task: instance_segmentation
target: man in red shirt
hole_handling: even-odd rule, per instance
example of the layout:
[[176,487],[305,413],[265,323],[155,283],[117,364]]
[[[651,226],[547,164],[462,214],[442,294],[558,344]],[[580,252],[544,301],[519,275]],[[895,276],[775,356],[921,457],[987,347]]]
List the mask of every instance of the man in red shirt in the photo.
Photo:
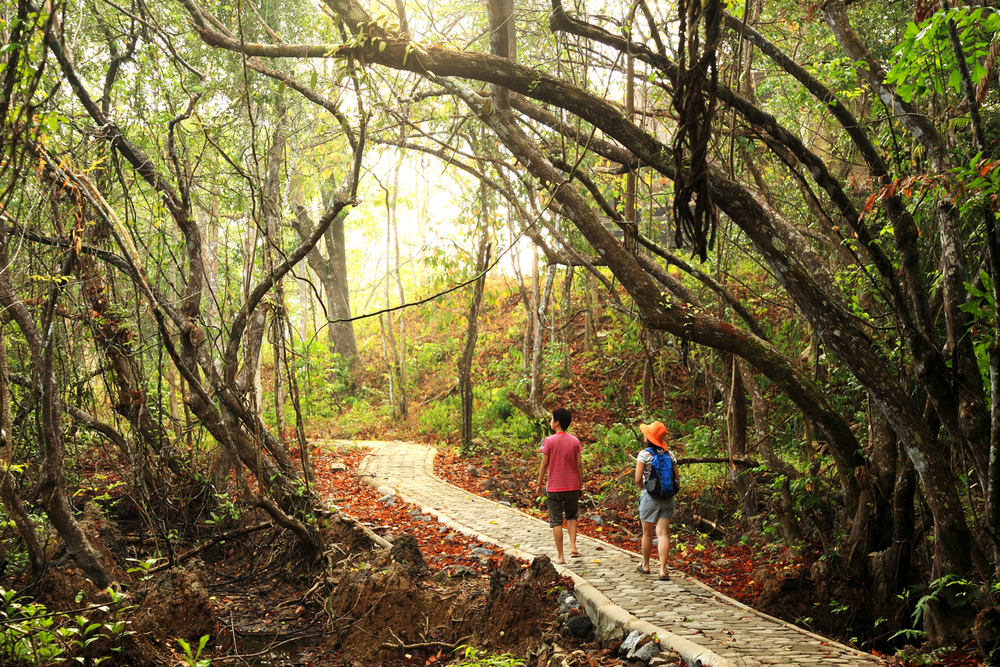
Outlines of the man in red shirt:
[[[557,550],[556,563],[564,564],[562,527],[564,512],[569,535],[571,557],[577,557],[581,555],[576,546],[578,502],[584,479],[582,463],[582,445],[576,437],[564,432],[571,422],[572,416],[570,411],[564,408],[553,410],[551,428],[555,433],[544,440],[539,451],[543,454],[536,487],[539,495],[546,491],[549,522],[552,528]],[[546,471],[548,475],[546,485]]]

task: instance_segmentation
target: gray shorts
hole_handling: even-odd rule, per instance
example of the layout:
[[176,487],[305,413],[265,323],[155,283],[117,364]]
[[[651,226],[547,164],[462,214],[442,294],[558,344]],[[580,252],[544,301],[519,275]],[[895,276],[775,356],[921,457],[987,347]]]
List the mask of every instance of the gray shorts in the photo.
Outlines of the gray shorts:
[[639,506],[639,516],[642,521],[652,523],[656,523],[660,518],[669,520],[672,516],[676,507],[676,497],[665,499],[654,498],[649,495],[647,491],[643,490],[640,497]]
[[549,523],[550,527],[562,526],[564,511],[567,521],[577,519],[578,511],[579,490],[555,492],[547,492],[547,503]]

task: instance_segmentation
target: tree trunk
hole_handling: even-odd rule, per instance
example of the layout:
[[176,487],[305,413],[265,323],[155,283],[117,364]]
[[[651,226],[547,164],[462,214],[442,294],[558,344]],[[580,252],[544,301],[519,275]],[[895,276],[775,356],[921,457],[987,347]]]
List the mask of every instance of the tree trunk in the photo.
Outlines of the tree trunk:
[[38,535],[27,511],[16,488],[16,480],[10,468],[13,464],[13,428],[9,372],[7,361],[7,351],[2,327],[0,327],[0,467],[0,497],[14,521],[18,533],[24,542],[27,553],[30,572],[35,579],[39,578],[44,570],[44,552]]
[[[283,107],[278,111],[280,119],[274,132],[266,166],[266,177],[262,190],[263,201],[261,208],[265,232],[264,247],[264,265],[268,271],[273,271],[278,261],[277,255],[283,254],[283,246],[280,233],[281,213],[281,167],[286,141],[285,119],[286,111]],[[285,374],[282,367],[285,342],[284,332],[286,320],[285,302],[283,281],[279,280],[274,284],[274,313],[271,319],[270,336],[272,348],[273,372],[273,393],[277,437],[280,442],[285,443],[286,418],[285,413]],[[258,396],[258,401],[263,397]]]
[[[75,517],[65,489],[65,475],[62,464],[66,457],[62,433],[62,406],[53,367],[54,333],[50,325],[60,290],[60,282],[51,290],[46,308],[47,318],[40,330],[48,333],[48,340],[44,339],[23,302],[17,298],[10,284],[6,268],[0,274],[0,302],[18,326],[27,342],[41,391],[39,410],[43,450],[37,492],[52,524],[64,542],[68,551],[80,567],[98,588],[106,588],[112,581]],[[7,232],[4,228],[0,234],[0,266],[7,267]],[[70,275],[72,260],[71,254],[66,260],[62,275]]]
[[587,273],[584,282],[584,290],[585,308],[584,315],[585,319],[584,326],[584,351],[589,352],[594,349],[596,339],[595,316],[596,287],[594,285],[594,279]]
[[789,480],[797,476],[796,471],[778,458],[772,447],[770,418],[768,404],[747,363],[740,359],[737,365],[741,375],[742,382],[749,393],[753,417],[753,429],[756,445],[768,467],[775,473],[784,477],[777,500],[772,505],[782,530],[786,542],[793,553],[799,553],[804,541],[798,517],[795,512]]
[[[346,211],[333,220],[323,236],[326,253],[325,257],[317,244],[307,255],[307,264],[320,281],[326,302],[325,309],[328,321],[327,338],[331,351],[352,363],[357,358],[358,350],[351,317],[345,234],[345,223],[348,216]],[[310,235],[315,225],[305,204],[300,175],[294,175],[289,188],[289,204],[295,214],[292,224],[300,240],[305,241]],[[332,206],[336,187],[332,176],[322,186],[323,206],[328,209]]]
[[526,329],[522,344],[522,357],[523,373],[528,383],[527,386],[529,397],[531,392],[531,374],[533,355],[533,342],[537,336],[536,330],[539,326],[538,310],[540,301],[540,285],[538,267],[538,246],[532,243],[531,250],[531,259],[532,263],[531,280],[526,307],[528,308]]
[[739,365],[735,363],[733,355],[725,354],[724,361],[726,384],[724,402],[726,413],[727,437],[727,447],[730,460],[730,479],[743,506],[745,516],[750,517],[758,514],[757,505],[756,490],[751,476],[744,470],[735,465],[734,460],[747,458],[747,419],[746,400]]
[[545,285],[536,312],[531,361],[530,390],[528,403],[536,415],[544,415],[548,412],[543,404],[544,390],[544,381],[542,367],[544,347],[545,320],[553,287],[556,265],[548,265]]
[[[475,282],[472,301],[469,310],[465,343],[459,366],[459,388],[461,400],[461,444],[466,447],[471,444],[473,437],[472,421],[473,413],[473,397],[472,366],[477,338],[477,323],[480,306],[486,281],[486,269],[489,264],[490,252],[488,227],[484,226],[477,254],[475,271],[480,274]],[[484,222],[488,216],[484,215]]]
[[574,315],[572,301],[572,291],[574,279],[574,265],[567,265],[565,272],[565,276],[563,284],[562,313],[560,332],[560,338],[563,354],[562,376],[569,381],[573,381],[572,360],[572,347],[571,342],[573,337],[572,328],[572,322]]

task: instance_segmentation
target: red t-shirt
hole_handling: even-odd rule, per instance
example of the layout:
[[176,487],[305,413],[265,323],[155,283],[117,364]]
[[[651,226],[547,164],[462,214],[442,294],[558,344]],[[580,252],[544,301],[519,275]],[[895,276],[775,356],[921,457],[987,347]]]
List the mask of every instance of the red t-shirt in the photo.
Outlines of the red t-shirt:
[[582,446],[580,442],[575,436],[565,433],[557,433],[546,438],[539,449],[541,453],[549,455],[548,473],[546,488],[547,492],[557,492],[579,490],[580,486],[579,471],[577,465],[577,455],[582,453]]

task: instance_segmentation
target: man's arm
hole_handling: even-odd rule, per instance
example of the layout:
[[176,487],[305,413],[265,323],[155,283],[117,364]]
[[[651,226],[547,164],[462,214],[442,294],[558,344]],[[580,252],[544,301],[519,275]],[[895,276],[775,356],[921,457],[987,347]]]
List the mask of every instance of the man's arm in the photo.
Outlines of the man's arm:
[[542,495],[545,491],[544,481],[549,462],[549,454],[544,452],[539,471],[537,485],[537,490],[539,495]]
[[580,490],[582,490],[584,485],[584,473],[582,457],[582,449],[577,451],[576,456],[577,470],[578,468],[579,486]]

